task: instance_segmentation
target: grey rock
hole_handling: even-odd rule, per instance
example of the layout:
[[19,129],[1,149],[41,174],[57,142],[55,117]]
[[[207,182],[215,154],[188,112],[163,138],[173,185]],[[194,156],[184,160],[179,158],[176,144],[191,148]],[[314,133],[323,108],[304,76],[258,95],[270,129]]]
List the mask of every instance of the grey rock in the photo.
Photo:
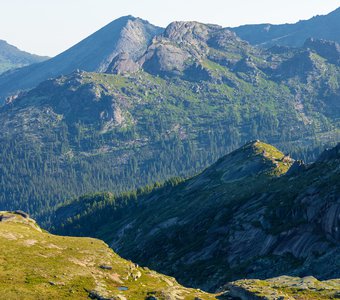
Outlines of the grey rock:
[[129,54],[124,52],[118,55],[114,58],[106,71],[106,73],[111,74],[120,74],[133,73],[137,72],[140,68],[139,64],[135,62],[130,58]]
[[13,213],[21,216],[26,219],[30,218],[29,217],[29,214],[24,212],[20,210],[17,210],[13,212]]
[[112,270],[112,266],[106,265],[100,265],[100,268],[104,270]]

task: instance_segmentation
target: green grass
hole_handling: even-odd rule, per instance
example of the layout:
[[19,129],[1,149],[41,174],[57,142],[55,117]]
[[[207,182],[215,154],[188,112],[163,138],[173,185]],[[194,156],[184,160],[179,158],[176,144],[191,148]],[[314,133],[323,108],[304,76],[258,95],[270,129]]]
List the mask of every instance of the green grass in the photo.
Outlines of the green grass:
[[[160,295],[159,299],[163,299],[172,294],[177,293],[185,299],[193,299],[197,297],[204,299],[216,299],[216,295],[211,295],[191,289],[187,289],[179,285],[174,279],[140,267],[119,257],[102,241],[89,238],[78,238],[57,236],[41,231],[33,220],[25,219],[17,215],[1,212],[0,215],[13,216],[13,219],[0,223],[0,283],[1,297],[8,300],[15,299],[87,299],[90,291],[96,291],[103,296],[108,297],[123,296],[128,299],[135,300],[145,299],[149,293]],[[100,268],[101,264],[111,266],[113,270],[104,270]],[[128,291],[119,291],[119,286],[126,286]],[[132,274],[140,276],[136,281]]]

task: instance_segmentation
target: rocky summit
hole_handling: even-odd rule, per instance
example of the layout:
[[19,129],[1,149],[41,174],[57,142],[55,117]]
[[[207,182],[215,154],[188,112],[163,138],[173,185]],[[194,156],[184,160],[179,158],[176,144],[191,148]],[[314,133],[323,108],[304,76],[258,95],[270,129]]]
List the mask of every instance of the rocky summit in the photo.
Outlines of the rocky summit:
[[339,145],[331,150],[326,151],[314,164],[306,165],[295,161],[275,148],[259,141],[254,141],[222,158],[202,173],[188,180],[168,182],[164,187],[156,186],[138,191],[134,194],[117,197],[106,194],[87,195],[58,209],[55,230],[60,233],[100,237],[110,244],[118,253],[143,265],[147,265],[159,271],[174,276],[182,283],[207,290],[214,291],[230,280],[249,278],[267,278],[282,275],[304,276],[312,275],[319,279],[339,278],[340,245],[339,226],[340,199],[339,172]]
[[23,68],[14,70],[3,75],[0,79],[0,98],[3,100],[7,97],[20,91],[30,89],[35,87],[41,82],[50,78],[71,73],[77,70],[104,72],[107,70],[112,60],[118,55],[123,52],[135,59],[144,53],[152,38],[163,29],[152,25],[141,19],[130,16],[126,16],[118,19],[112,22],[95,33],[72,47],[66,51],[44,62]]

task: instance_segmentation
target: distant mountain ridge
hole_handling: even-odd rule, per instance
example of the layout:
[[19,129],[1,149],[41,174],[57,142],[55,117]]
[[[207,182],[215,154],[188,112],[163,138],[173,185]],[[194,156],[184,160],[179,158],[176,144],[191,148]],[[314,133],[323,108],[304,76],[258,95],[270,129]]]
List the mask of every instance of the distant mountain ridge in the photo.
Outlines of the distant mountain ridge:
[[[78,69],[90,72],[104,72],[108,71],[112,73],[134,72],[142,66],[145,71],[169,75],[168,70],[159,69],[157,60],[161,59],[164,67],[167,63],[167,68],[178,69],[177,72],[181,72],[188,61],[202,57],[199,53],[205,48],[203,41],[209,37],[210,41],[206,40],[210,46],[214,43],[221,48],[234,47],[229,43],[222,45],[222,40],[226,41],[227,36],[231,37],[234,31],[242,39],[250,44],[268,48],[274,46],[288,46],[301,47],[308,38],[322,39],[340,42],[338,37],[340,8],[325,16],[318,16],[306,21],[302,21],[295,24],[275,25],[266,24],[262,25],[246,25],[235,28],[223,28],[217,25],[208,25],[197,22],[172,22],[166,29],[155,26],[142,19],[128,16],[117,19],[82,41],[59,55],[45,62],[29,67],[25,67],[0,76],[0,103],[5,101],[6,97],[17,94],[20,90],[28,90],[35,87],[41,82],[47,79],[71,73]],[[200,78],[208,76],[193,64],[191,68],[186,69],[187,75],[194,74]],[[210,35],[219,31],[225,32],[223,39],[219,33],[216,38]],[[188,36],[182,35],[176,31],[184,33],[188,32]],[[181,49],[177,48],[176,43],[181,44]],[[169,55],[173,59],[169,61]]]
[[[6,159],[0,166],[0,204],[4,210],[14,206],[31,213],[38,212],[47,215],[64,199],[89,192],[110,190],[117,193],[158,181],[164,181],[173,176],[187,176],[199,172],[218,158],[252,139],[260,138],[308,161],[313,160],[325,145],[333,145],[339,140],[340,90],[340,66],[338,62],[338,43],[310,39],[307,46],[299,48],[279,47],[266,50],[259,49],[242,40],[233,32],[220,26],[191,22],[173,22],[162,33],[152,38],[138,54],[134,52],[123,52],[105,61],[104,73],[78,71],[42,82],[36,88],[9,99],[7,104],[0,108],[0,143],[0,154]],[[122,23],[132,28],[146,25],[139,20],[132,21],[128,18]],[[126,32],[125,26],[119,27],[118,32]],[[125,37],[131,46],[130,32]],[[103,61],[101,57],[97,66],[101,66]]]
[[117,19],[74,46],[53,58],[39,64],[18,69],[12,71],[0,76],[0,101],[9,96],[21,90],[25,90],[33,88],[41,82],[47,79],[71,73],[78,69],[91,72],[102,72],[106,70],[114,57],[122,52],[127,53],[133,58],[136,58],[144,53],[144,52],[154,36],[162,32],[161,28],[152,25],[141,19],[129,16]]
[[37,63],[41,62],[48,59],[48,57],[44,57],[36,55],[31,54],[20,50],[16,47],[9,44],[5,40],[0,40],[0,74],[12,69],[18,68]]
[[247,41],[253,45],[256,45],[262,47],[269,48],[276,45],[296,47],[301,47],[308,38],[324,39],[334,41],[340,43],[340,37],[338,33],[340,29],[340,7],[334,11],[326,15],[316,16],[308,20],[300,21],[294,24],[289,24],[275,25],[269,24],[247,25],[231,28],[239,37]]

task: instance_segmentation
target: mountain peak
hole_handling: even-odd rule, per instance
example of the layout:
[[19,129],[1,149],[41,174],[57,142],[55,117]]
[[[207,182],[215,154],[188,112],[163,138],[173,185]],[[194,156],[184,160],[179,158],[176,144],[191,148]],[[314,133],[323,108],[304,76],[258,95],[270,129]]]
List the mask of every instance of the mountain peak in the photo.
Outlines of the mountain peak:
[[240,148],[221,158],[213,165],[204,171],[198,178],[213,178],[220,177],[221,181],[225,183],[229,183],[239,181],[245,178],[255,178],[265,176],[275,177],[285,175],[293,163],[293,159],[291,159],[289,155],[285,155],[273,146],[257,140],[249,142]]
[[205,24],[194,21],[176,21],[169,24],[164,33],[165,37],[177,42],[181,42],[185,41],[190,42],[194,39],[197,39],[206,41],[208,39],[210,31],[215,31],[222,28],[222,26]]
[[288,161],[291,159],[288,159],[289,155],[285,155],[279,150],[275,147],[269,144],[263,142],[259,140],[255,140],[247,143],[245,145],[231,153],[230,155],[234,155],[243,154],[248,155],[248,157],[256,156],[261,157],[267,160],[274,161],[283,161],[284,159]]
[[105,72],[115,57],[123,52],[127,53],[133,60],[137,59],[144,53],[154,37],[163,32],[163,29],[153,25],[144,20],[130,16],[126,16],[115,20],[64,52],[53,58],[42,63],[15,70],[2,76],[0,82],[1,97],[0,102],[15,91],[32,88],[44,80],[61,75],[69,74],[75,70],[79,69],[90,72]]

